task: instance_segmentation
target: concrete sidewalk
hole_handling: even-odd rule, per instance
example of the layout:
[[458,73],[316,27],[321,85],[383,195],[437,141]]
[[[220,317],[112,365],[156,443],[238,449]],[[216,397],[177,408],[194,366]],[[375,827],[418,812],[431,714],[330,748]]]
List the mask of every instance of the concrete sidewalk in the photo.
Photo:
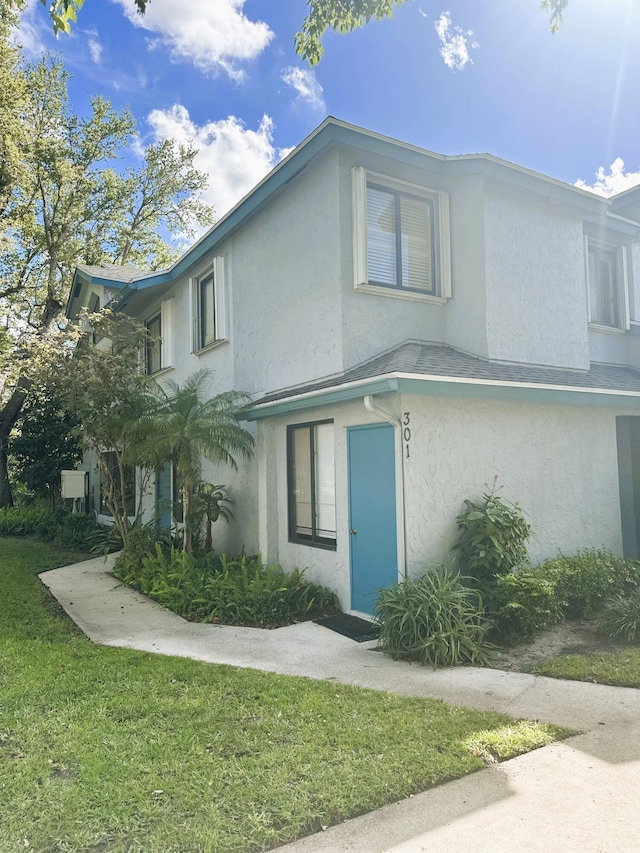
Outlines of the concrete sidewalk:
[[584,734],[432,790],[281,848],[284,853],[315,853],[319,851],[414,853],[421,851],[586,851],[640,851],[640,821],[636,816],[640,776],[640,691],[563,681],[489,669],[462,667],[437,671],[388,659],[375,650],[376,642],[359,644],[310,622],[271,631],[189,623],[132,590],[122,586],[109,573],[111,559],[101,558],[43,573],[40,578],[80,628],[95,643],[338,682],[408,695],[441,699],[450,702],[568,726]]

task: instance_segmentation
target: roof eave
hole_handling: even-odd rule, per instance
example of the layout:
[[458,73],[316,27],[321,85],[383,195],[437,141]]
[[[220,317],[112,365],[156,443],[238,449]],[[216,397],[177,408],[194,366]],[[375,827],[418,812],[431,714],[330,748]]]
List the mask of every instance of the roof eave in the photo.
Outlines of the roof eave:
[[249,407],[244,419],[253,421],[317,407],[321,407],[354,400],[365,396],[391,393],[414,394],[437,397],[457,397],[543,403],[596,406],[639,410],[640,406],[640,392],[611,389],[506,381],[405,373],[393,373],[388,375],[307,392]]

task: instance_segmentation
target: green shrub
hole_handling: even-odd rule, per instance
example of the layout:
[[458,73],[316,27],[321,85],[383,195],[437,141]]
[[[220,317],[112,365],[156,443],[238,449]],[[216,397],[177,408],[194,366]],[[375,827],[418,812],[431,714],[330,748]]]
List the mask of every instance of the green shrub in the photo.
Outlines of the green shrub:
[[74,550],[90,550],[92,538],[100,528],[96,523],[93,516],[84,514],[75,514],[62,511],[57,511],[52,514],[52,518],[45,520],[35,527],[35,534],[44,540],[52,542],[59,547]]
[[395,659],[402,658],[431,664],[435,667],[454,665],[461,662],[484,663],[488,660],[489,646],[485,639],[489,624],[485,618],[481,599],[478,593],[463,586],[459,574],[448,567],[442,567],[436,570],[429,571],[416,580],[408,579],[390,588],[379,590],[375,615],[381,626],[379,641],[382,650]]
[[539,577],[546,579],[554,586],[557,601],[563,615],[571,619],[581,618],[591,614],[600,608],[606,600],[618,594],[637,588],[640,583],[640,572],[637,564],[614,555],[609,552],[591,549],[582,551],[575,555],[569,556],[564,555],[548,560],[536,567],[535,571]]
[[162,535],[156,524],[144,525],[134,524],[129,533],[127,541],[116,558],[113,568],[113,574],[125,584],[141,589],[141,578],[143,571],[145,558],[156,553],[156,546]]
[[619,593],[612,597],[605,605],[602,612],[599,625],[600,630],[612,638],[635,642],[640,641],[640,587],[628,593]]
[[493,631],[500,642],[508,644],[528,641],[550,624],[560,618],[560,610],[556,598],[554,584],[548,579],[538,576],[535,570],[527,568],[504,576],[498,576],[494,599],[495,612],[492,613]]
[[43,524],[50,523],[55,517],[55,513],[51,510],[38,507],[9,507],[0,509],[0,536],[25,536],[34,535],[37,527]]
[[481,503],[465,500],[466,510],[456,517],[459,536],[452,550],[459,551],[459,560],[462,572],[476,581],[480,589],[495,587],[495,576],[505,575],[527,560],[526,542],[530,535],[531,528],[518,504],[512,504],[491,493],[483,494]]
[[155,553],[144,557],[136,585],[143,592],[183,617],[193,621],[261,627],[276,627],[339,612],[339,605],[335,593],[306,579],[303,572],[297,569],[287,574],[279,565],[264,565],[259,555],[254,557],[241,556],[237,557],[217,556],[210,553],[196,556],[171,548],[168,554],[156,543]]
[[0,508],[0,536],[28,536],[33,535],[67,549],[74,550],[89,550],[93,538],[101,528],[91,515],[72,513],[61,509],[53,510],[40,507],[23,507]]

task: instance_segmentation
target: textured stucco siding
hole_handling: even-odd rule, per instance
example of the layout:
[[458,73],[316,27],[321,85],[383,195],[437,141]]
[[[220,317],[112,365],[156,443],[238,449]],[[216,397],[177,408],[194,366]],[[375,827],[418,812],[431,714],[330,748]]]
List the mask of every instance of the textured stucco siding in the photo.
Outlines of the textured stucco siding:
[[355,291],[354,285],[352,169],[356,166],[362,166],[373,172],[432,190],[449,189],[442,176],[425,170],[412,169],[370,154],[347,149],[342,151],[339,158],[339,189],[341,273],[341,296],[343,308],[341,331],[344,369],[349,368],[405,340],[414,339],[443,342],[445,326],[445,305],[400,298],[381,286],[378,293]]
[[554,555],[558,551],[571,552],[587,547],[603,547],[622,552],[616,447],[615,414],[611,410],[577,407],[415,397],[403,399],[403,409],[411,412],[413,427],[409,460],[405,462],[407,497],[408,560],[411,571],[450,559],[450,548],[456,536],[455,518],[466,499],[476,500],[496,482],[500,496],[520,504],[534,531],[528,547],[533,561]]
[[493,194],[486,197],[484,209],[485,229],[486,309],[489,357],[493,359],[583,369],[588,369],[589,363],[582,221],[578,215],[570,216],[566,211],[551,204],[511,196]]
[[589,342],[590,358],[592,362],[605,363],[630,364],[632,366],[640,367],[640,363],[631,361],[634,353],[633,342],[630,335],[616,329],[608,330],[591,327],[589,331]]
[[235,367],[234,386],[258,395],[342,370],[340,276],[340,244],[338,200],[338,177],[335,157],[328,156],[312,171],[304,173],[289,185],[287,192],[273,200],[234,237],[230,255],[230,291],[232,338]]
[[[350,561],[348,524],[349,518],[347,462],[347,426],[375,423],[380,420],[367,412],[362,402],[356,402],[333,409],[321,408],[290,416],[259,423],[259,443],[263,460],[263,470],[267,475],[266,481],[261,478],[261,537],[260,544],[270,561],[277,560],[288,570],[295,566],[306,570],[306,576],[315,582],[323,584],[336,591],[344,610],[350,606]],[[292,424],[305,423],[334,418],[336,495],[337,546],[335,551],[289,542],[288,531],[287,460],[286,449],[286,426]]]
[[452,265],[452,296],[446,307],[446,322],[445,343],[464,351],[485,358],[489,356],[487,336],[484,250],[483,178],[469,175],[465,180],[459,179],[452,187],[450,199],[450,217]]
[[[403,445],[408,572],[414,576],[429,566],[452,561],[451,547],[456,537],[455,518],[464,507],[464,499],[478,499],[496,483],[500,496],[520,504],[534,531],[528,547],[531,560],[538,561],[562,551],[569,554],[586,547],[607,548],[621,554],[622,545],[614,410],[440,398],[387,396],[375,402],[393,415],[409,414],[410,438]],[[285,568],[306,568],[308,577],[336,590],[345,609],[350,603],[350,581],[348,481],[346,427],[381,421],[367,412],[359,401],[328,410],[324,408],[260,423],[260,545],[269,560],[279,560]],[[337,550],[331,551],[288,542],[287,520],[286,425],[334,417],[336,482]]]

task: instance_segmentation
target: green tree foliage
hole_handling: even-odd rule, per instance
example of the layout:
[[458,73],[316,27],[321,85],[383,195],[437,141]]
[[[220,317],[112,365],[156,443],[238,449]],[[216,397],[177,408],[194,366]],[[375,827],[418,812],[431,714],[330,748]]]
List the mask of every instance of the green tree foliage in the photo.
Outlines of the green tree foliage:
[[59,398],[51,391],[41,389],[29,397],[21,413],[9,442],[9,452],[17,479],[38,495],[47,497],[53,502],[60,489],[60,471],[67,469],[73,469],[82,457],[78,425],[78,421],[65,410]]
[[569,4],[569,0],[541,0],[541,8],[546,11],[549,17],[552,32],[556,32],[562,24],[564,13]]
[[11,42],[10,35],[17,22],[17,16],[4,0],[0,0],[0,224],[0,251],[4,246],[4,237],[8,223],[6,215],[13,189],[23,173],[20,151],[25,140],[24,129],[20,120],[26,97],[26,86],[24,76],[20,67],[21,53]]
[[[67,90],[67,74],[59,61],[47,58],[20,71],[20,80],[24,82],[24,99],[20,106],[18,143],[6,158],[6,202],[0,210],[0,314],[0,506],[12,505],[12,497],[6,462],[6,443],[34,378],[60,342],[56,327],[68,295],[74,268],[79,264],[117,263],[154,269],[169,263],[181,250],[163,238],[190,237],[195,226],[212,223],[212,210],[201,202],[200,194],[208,178],[194,168],[195,149],[166,141],[148,147],[138,168],[118,169],[118,159],[129,150],[136,130],[129,111],[116,112],[104,98],[93,97],[88,117],[80,118],[70,108]],[[0,50],[0,76],[3,67]]]
[[142,460],[150,453],[157,454],[160,461],[173,461],[182,485],[184,515],[183,548],[187,553],[191,550],[194,527],[197,517],[194,497],[201,482],[201,466],[203,457],[216,465],[228,465],[237,470],[236,456],[248,459],[252,456],[254,440],[251,434],[239,424],[238,420],[243,407],[249,400],[242,392],[229,391],[210,397],[206,388],[210,374],[203,369],[190,376],[181,386],[170,380],[162,386],[155,384],[151,388],[153,404],[149,412],[138,423],[139,438],[136,448]]
[[[407,0],[308,0],[309,11],[302,24],[301,29],[296,35],[294,41],[296,52],[312,65],[318,64],[324,53],[322,38],[328,29],[341,33],[347,33],[363,26],[372,20],[392,17],[395,7],[403,4]],[[72,24],[77,21],[77,14],[84,4],[84,0],[40,0],[43,6],[47,6],[51,19],[54,32],[70,33]],[[540,6],[548,14],[552,32],[556,32],[562,22],[564,12],[570,0],[541,0]],[[141,15],[145,13],[149,0],[131,0]],[[14,5],[18,5],[22,0],[14,0]]]
[[140,446],[134,447],[137,424],[148,412],[151,399],[148,386],[152,380],[140,373],[140,353],[144,348],[147,338],[146,329],[132,318],[106,310],[100,313],[88,315],[83,319],[84,330],[79,336],[75,348],[66,355],[66,368],[57,369],[51,379],[55,383],[65,407],[81,424],[83,448],[93,452],[99,469],[103,496],[122,540],[126,545],[130,529],[127,488],[128,470],[140,464],[136,485],[137,509],[139,513],[150,473],[161,461],[150,442],[144,454]]

